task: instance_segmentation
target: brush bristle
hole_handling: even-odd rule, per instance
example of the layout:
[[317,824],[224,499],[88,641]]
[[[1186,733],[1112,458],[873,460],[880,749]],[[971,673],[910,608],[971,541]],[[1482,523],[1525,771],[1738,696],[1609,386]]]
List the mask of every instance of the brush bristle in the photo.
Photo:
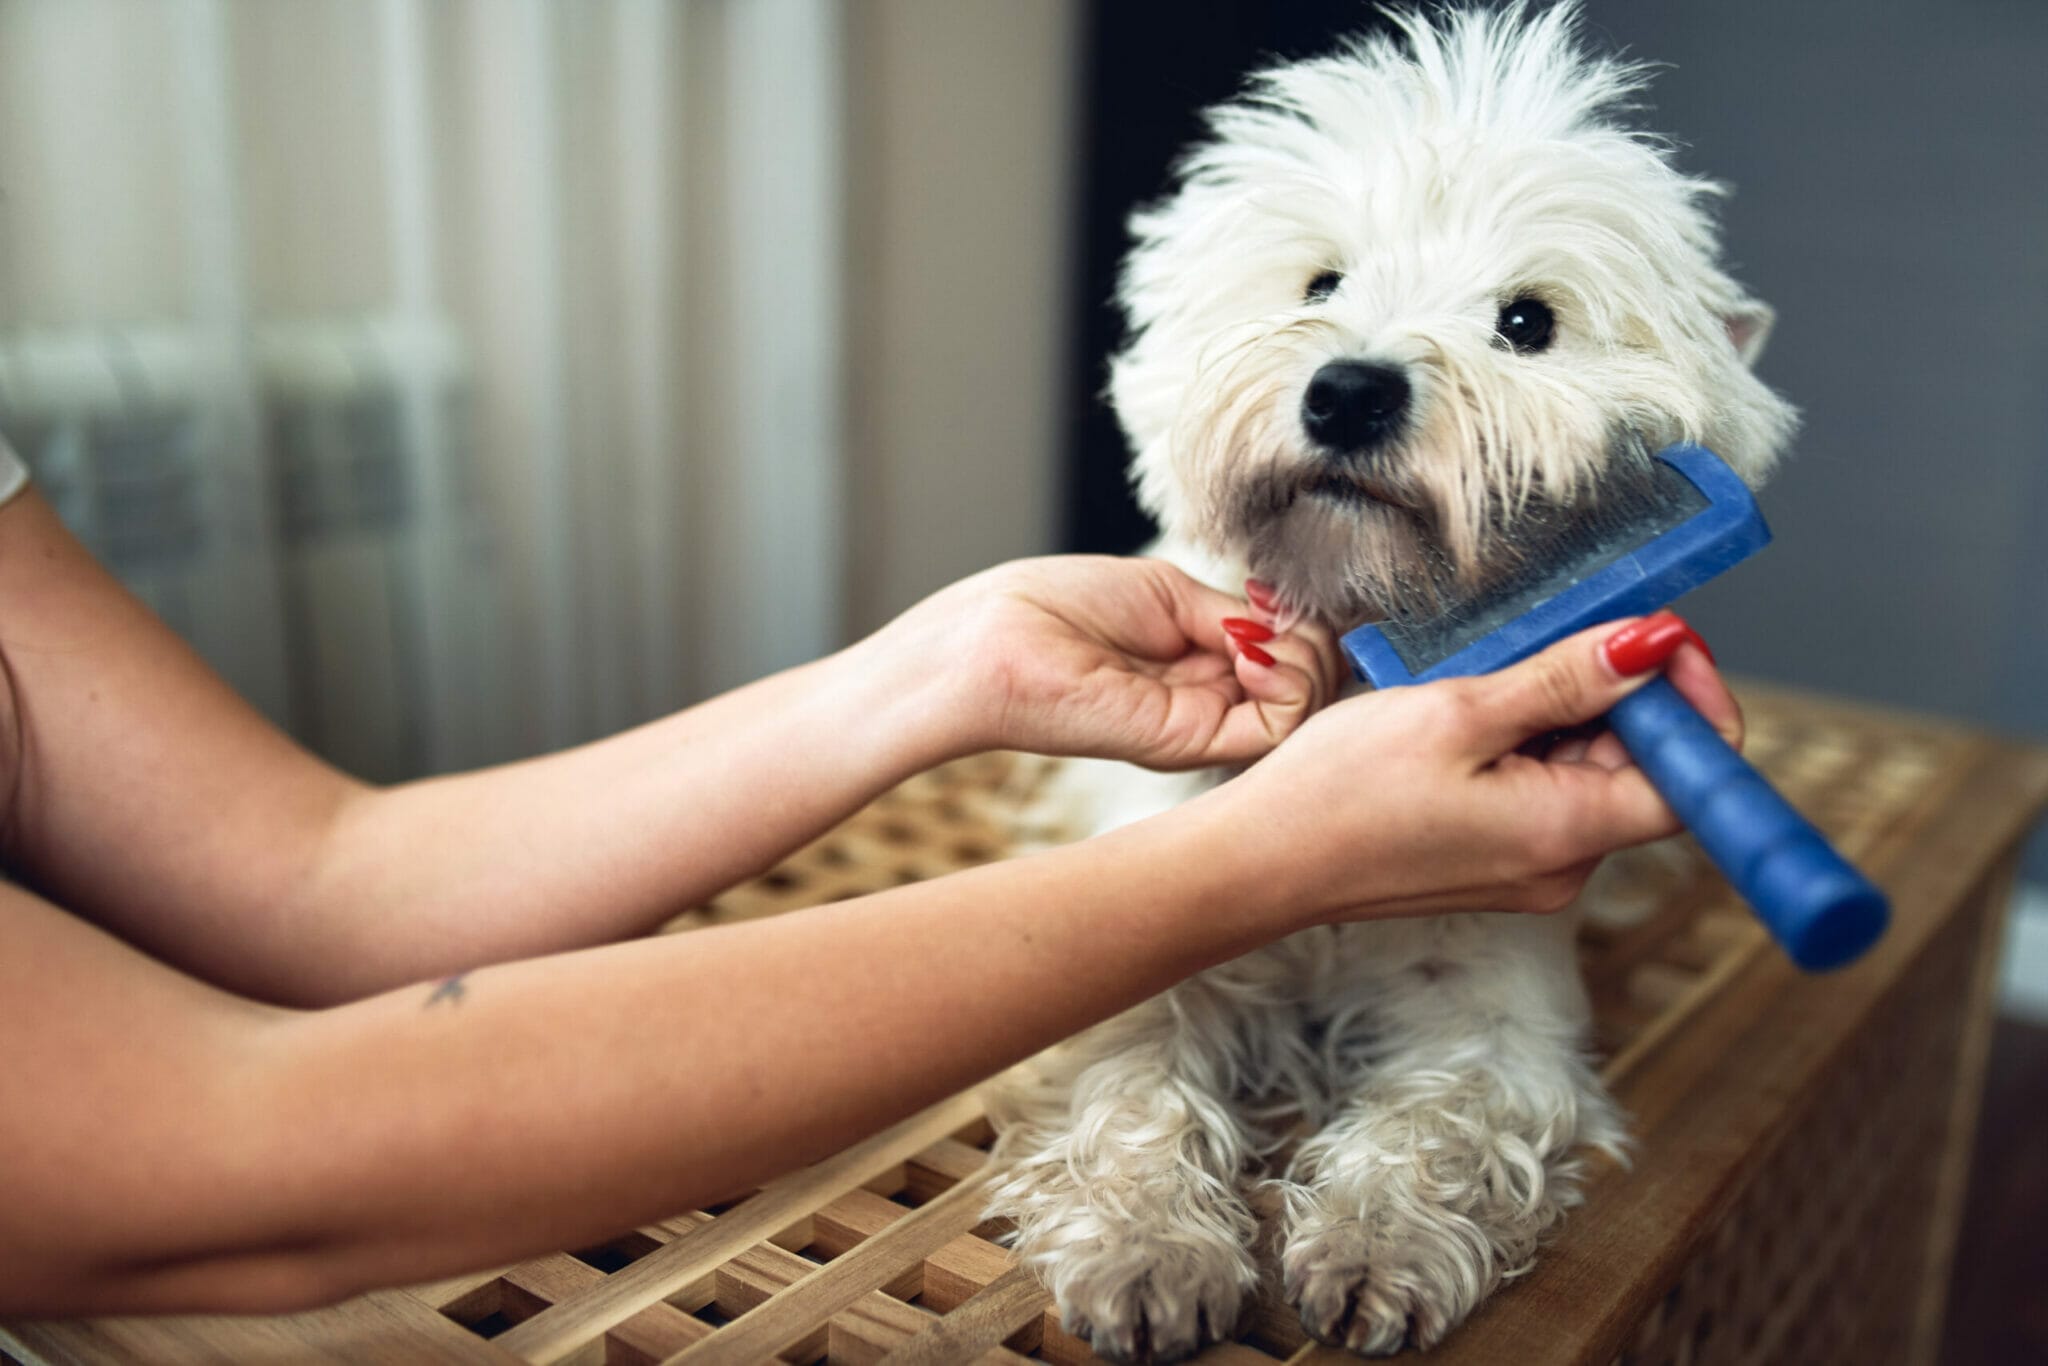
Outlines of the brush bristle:
[[1532,509],[1517,522],[1517,539],[1523,547],[1518,565],[1440,611],[1384,621],[1379,628],[1409,671],[1417,675],[1709,508],[1708,500],[1685,476],[1661,461],[1646,461],[1643,478],[1618,481],[1600,490],[1599,497],[1569,508]]

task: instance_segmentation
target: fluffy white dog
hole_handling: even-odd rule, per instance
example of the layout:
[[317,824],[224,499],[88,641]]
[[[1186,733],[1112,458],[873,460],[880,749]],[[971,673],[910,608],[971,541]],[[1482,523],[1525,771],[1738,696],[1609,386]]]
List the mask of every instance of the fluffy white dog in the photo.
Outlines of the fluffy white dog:
[[[1578,501],[1641,475],[1648,453],[1683,438],[1708,444],[1753,483],[1767,472],[1794,429],[1794,411],[1749,372],[1772,315],[1718,266],[1712,184],[1678,172],[1663,141],[1621,122],[1644,69],[1585,51],[1571,6],[1397,17],[1398,38],[1362,38],[1328,57],[1268,70],[1207,118],[1213,137],[1186,155],[1170,196],[1137,214],[1120,292],[1130,338],[1113,365],[1112,397],[1135,452],[1135,485],[1164,532],[1156,552],[1233,591],[1251,573],[1277,587],[1284,613],[1344,628],[1394,613],[1417,613],[1506,569]],[[1206,973],[1037,1059],[999,1089],[996,1211],[1016,1221],[1020,1252],[1054,1290],[1068,1325],[1115,1359],[1171,1361],[1230,1331],[1257,1279],[1250,1182],[1278,1185],[1285,1292],[1313,1337],[1372,1355],[1436,1343],[1531,1257],[1577,1194],[1580,1149],[1620,1146],[1624,1129],[1586,1056],[1588,1007],[1573,955],[1576,917],[1476,914],[1319,928]],[[1091,763],[1071,766],[1061,795],[1097,830],[1163,809],[1206,781]]]

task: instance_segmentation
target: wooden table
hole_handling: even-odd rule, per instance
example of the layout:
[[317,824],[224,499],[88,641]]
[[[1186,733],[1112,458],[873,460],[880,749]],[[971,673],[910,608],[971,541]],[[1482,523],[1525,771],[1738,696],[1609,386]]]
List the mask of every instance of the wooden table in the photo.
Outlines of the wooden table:
[[[1626,931],[1588,931],[1583,947],[1610,1084],[1632,1116],[1638,1143],[1630,1170],[1600,1164],[1580,1209],[1530,1275],[1505,1290],[1429,1358],[1433,1363],[1699,1363],[1933,1361],[1988,1041],[2000,927],[2020,840],[2048,796],[2048,756],[1946,725],[1750,687],[1751,756],[1894,897],[1894,927],[1863,962],[1826,978],[1801,977],[1694,854],[1641,874],[1656,910]],[[963,1095],[729,1206],[680,1216],[596,1247],[284,1318],[127,1318],[0,1325],[0,1352],[21,1362],[641,1363],[1094,1361],[1084,1345],[1061,1331],[1046,1293],[991,1239],[976,1178],[989,1136],[977,1100]],[[1027,765],[993,755],[916,779],[776,871],[672,927],[774,913],[998,857]],[[1286,1308],[1264,1303],[1203,1362],[1350,1361],[1303,1339]]]

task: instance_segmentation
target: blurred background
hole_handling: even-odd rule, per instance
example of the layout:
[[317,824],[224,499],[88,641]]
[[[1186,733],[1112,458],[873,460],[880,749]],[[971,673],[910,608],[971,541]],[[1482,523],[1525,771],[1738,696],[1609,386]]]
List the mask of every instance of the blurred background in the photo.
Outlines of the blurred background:
[[[1148,534],[1124,490],[1122,442],[1097,394],[1117,323],[1106,303],[1130,205],[1159,191],[1169,159],[1248,66],[1381,21],[1362,0],[1032,0],[0,0],[0,426],[81,535],[241,687],[319,750],[375,779],[479,763],[599,734],[832,647],[942,583],[1001,558],[1055,548],[1131,550]],[[1665,61],[1648,119],[1683,139],[1682,161],[1734,183],[1726,234],[1735,269],[1782,315],[1762,368],[1807,414],[1801,446],[1766,498],[1781,541],[1766,558],[1700,597],[1696,612],[1738,670],[2048,738],[2048,458],[2048,83],[2048,7],[2019,0],[1722,3],[1709,12],[1594,0],[1590,25],[1604,41]]]
[[[1106,303],[1130,205],[1159,191],[1169,158],[1250,65],[1383,20],[1356,0],[0,0],[0,427],[77,533],[242,690],[320,753],[382,781],[499,760],[605,733],[834,647],[944,582],[1001,559],[1055,548],[1131,550],[1147,535],[1123,488],[1121,440],[1096,395],[1117,325]],[[1648,120],[1683,140],[1682,163],[1731,182],[1726,248],[1738,274],[1781,313],[1762,371],[1807,414],[1799,450],[1765,498],[1780,544],[1692,610],[1734,670],[2048,739],[2048,6],[2029,0],[1729,0],[1707,8],[1592,0],[1595,35],[1663,63]],[[2007,974],[2011,1010],[2048,1019],[2048,844],[2035,850]]]

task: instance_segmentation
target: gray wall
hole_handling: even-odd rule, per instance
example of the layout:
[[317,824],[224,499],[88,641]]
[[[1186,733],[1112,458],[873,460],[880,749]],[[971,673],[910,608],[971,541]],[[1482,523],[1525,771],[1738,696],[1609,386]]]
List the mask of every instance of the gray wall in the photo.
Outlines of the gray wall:
[[[2048,3],[2032,0],[1728,0],[1708,6],[1593,0],[1589,22],[1636,55],[1670,64],[1653,85],[1651,123],[1685,142],[1684,163],[1736,186],[1726,211],[1728,253],[1738,275],[1780,312],[1761,372],[1805,410],[1806,427],[1792,460],[1763,497],[1779,542],[1757,561],[1696,598],[1690,613],[1733,670],[1933,712],[2048,742],[2048,75]],[[2048,841],[2037,841],[2031,869],[2048,878]]]

